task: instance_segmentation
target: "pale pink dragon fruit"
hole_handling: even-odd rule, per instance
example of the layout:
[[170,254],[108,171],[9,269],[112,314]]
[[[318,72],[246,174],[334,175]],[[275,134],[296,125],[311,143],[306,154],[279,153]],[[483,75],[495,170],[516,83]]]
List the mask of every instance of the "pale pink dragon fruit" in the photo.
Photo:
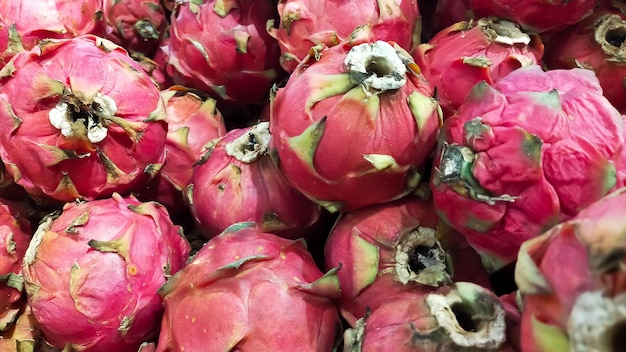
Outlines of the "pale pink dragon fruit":
[[157,336],[163,310],[162,301],[157,292],[167,279],[185,265],[190,248],[182,233],[182,229],[172,223],[164,207],[154,202],[141,203],[133,197],[123,198],[116,193],[110,198],[92,201],[67,203],[60,214],[53,215],[44,219],[35,233],[24,258],[23,272],[28,299],[34,315],[47,341],[56,348],[68,348],[72,351],[133,352],[137,351],[141,343]]
[[103,12],[106,25],[106,32],[105,37],[128,50],[131,53],[137,53],[149,55],[154,51],[163,35],[167,25],[167,16],[164,9],[161,4],[160,0],[103,0]]
[[268,122],[261,122],[249,127],[231,130],[222,138],[216,139],[207,146],[208,151],[194,167],[192,184],[188,189],[187,193],[192,212],[206,238],[211,238],[219,234],[232,224],[247,221],[254,221],[265,231],[284,237],[296,239],[307,235],[310,229],[320,218],[321,208],[298,192],[289,184],[280,170],[276,159],[275,150],[271,149],[271,137]]
[[505,312],[497,296],[484,287],[469,282],[457,282],[457,283],[427,292],[406,294],[389,300],[359,320],[354,328],[347,329],[344,333],[344,352],[411,352],[415,351],[426,352],[489,351],[495,352],[514,351],[507,341]]
[[155,200],[165,205],[171,213],[179,212],[186,208],[183,198],[183,193],[192,181],[194,164],[204,155],[204,146],[211,141],[226,134],[226,128],[222,114],[216,107],[217,101],[198,91],[181,86],[173,86],[160,92],[165,104],[166,116],[168,124],[168,131],[165,143],[166,158],[161,170],[153,179],[146,188],[138,191],[138,198],[148,200]]
[[605,195],[616,186],[616,173],[617,161],[624,147],[623,124],[620,114],[603,95],[597,80],[590,70],[580,69],[543,71],[539,66],[527,66],[514,71],[491,86],[483,82],[476,85],[455,115],[445,120],[435,158],[431,183],[435,205],[441,217],[454,228],[466,236],[471,245],[481,253],[488,270],[495,270],[515,260],[520,245],[525,241],[540,234],[557,223],[572,217],[584,208]]
[[58,0],[0,0],[0,68],[4,66],[16,53],[33,48],[45,39],[53,38],[57,39],[74,37],[85,34],[103,35],[105,26],[103,18],[103,0],[80,0],[76,1]]
[[618,351],[624,348],[624,322],[626,318],[626,216],[626,187],[608,195],[582,211],[571,220],[557,225],[542,235],[525,242],[520,249],[515,275],[522,296],[521,351]]
[[458,108],[474,85],[482,81],[491,84],[516,69],[524,66],[540,64],[543,53],[543,43],[538,35],[526,33],[515,24],[511,22],[494,18],[482,18],[475,21],[466,21],[458,22],[442,30],[427,43],[420,44],[412,55],[425,78],[437,88],[437,96],[444,113],[444,118],[453,114]]
[[270,115],[270,131],[280,159],[280,166],[289,182],[306,196],[332,212],[348,210],[393,200],[410,193],[419,182],[424,164],[434,148],[441,118],[441,111],[433,93],[433,88],[416,72],[419,70],[408,53],[393,43],[372,40],[367,34],[355,33],[353,40],[323,50],[311,56],[289,78],[285,86],[274,93]]
[[269,351],[331,351],[340,325],[339,318],[334,299],[339,295],[339,286],[335,268],[324,275],[316,265],[302,240],[289,240],[261,231],[248,223],[240,223],[232,226],[201,248],[186,267],[171,278],[160,290],[166,306],[157,347],[158,352],[195,351],[235,351],[246,352]]
[[109,41],[92,35],[84,35],[76,38],[44,41],[30,51],[20,53],[0,71],[0,106],[0,156],[17,183],[25,188],[30,195],[39,199],[62,202],[79,198],[92,199],[110,196],[114,192],[122,193],[146,183],[160,168],[165,156],[164,147],[167,130],[164,105],[158,88],[125,50]]
[[417,3],[413,0],[355,0],[351,1],[339,0],[322,1],[310,0],[279,0],[278,5],[278,11],[280,18],[278,24],[270,23],[269,33],[278,41],[281,49],[281,65],[287,72],[293,72],[298,64],[308,55],[311,47],[322,45],[330,47],[350,38],[353,31],[358,27],[365,25],[371,27],[376,39],[386,41],[393,41],[410,53],[420,41],[421,17]]
[[[324,255],[326,268],[341,267],[337,274],[340,282],[341,290],[341,297],[338,303],[341,314],[350,325],[354,326],[357,320],[365,315],[368,309],[375,310],[393,297],[407,293],[416,294],[431,291],[433,287],[439,287],[468,277],[458,276],[453,271],[453,266],[465,267],[476,271],[467,276],[479,276],[482,270],[482,283],[488,285],[487,275],[481,265],[479,256],[470,248],[471,254],[467,256],[460,243],[467,243],[461,235],[444,227],[438,232],[439,219],[431,202],[408,196],[396,201],[342,213],[334,225],[325,244]],[[448,253],[442,242],[449,244],[454,253]],[[456,258],[465,260],[457,262]]]
[[168,59],[167,72],[172,76],[174,83],[203,90],[228,103],[239,104],[261,104],[268,99],[270,89],[280,71],[279,59],[280,51],[278,44],[265,30],[265,22],[277,16],[273,1],[236,0],[230,1],[203,0],[180,2],[173,11],[171,18],[170,35],[166,55]]
[[549,44],[546,48],[545,64],[549,69],[582,67],[594,71],[598,78],[604,94],[611,103],[622,113],[626,113],[626,87],[624,83],[626,76],[626,48],[625,44],[626,23],[626,14],[622,11],[626,10],[622,2],[621,8],[614,7],[609,4],[605,4],[596,9],[593,14],[577,24],[551,36]]
[[492,16],[508,19],[519,24],[526,30],[530,32],[541,33],[553,30],[562,29],[570,25],[577,23],[592,12],[598,0],[470,0],[476,18]]

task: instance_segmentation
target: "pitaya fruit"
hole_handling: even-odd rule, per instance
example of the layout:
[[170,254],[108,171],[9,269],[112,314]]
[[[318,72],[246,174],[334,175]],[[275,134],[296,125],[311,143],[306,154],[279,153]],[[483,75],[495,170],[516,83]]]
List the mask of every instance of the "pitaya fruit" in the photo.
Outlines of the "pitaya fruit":
[[514,261],[520,246],[524,241],[537,236],[557,223],[576,215],[579,211],[605,195],[616,185],[616,172],[617,160],[624,147],[623,124],[620,114],[605,98],[593,72],[583,69],[541,71],[540,66],[527,66],[514,71],[491,86],[483,82],[476,85],[456,113],[445,121],[436,154],[431,181],[434,203],[442,219],[464,235],[473,247],[481,253],[485,266],[491,271]]
[[45,41],[30,51],[19,53],[0,72],[0,156],[17,183],[25,188],[31,196],[47,201],[66,202],[77,198],[92,199],[108,197],[114,192],[124,193],[147,182],[160,168],[165,157],[164,147],[167,130],[164,105],[158,88],[125,50],[109,41],[92,35],[86,35],[70,39]]
[[26,50],[31,50],[43,40],[53,38],[57,39],[74,37],[85,34],[103,35],[105,26],[103,18],[103,0],[80,0],[76,1],[58,0],[0,0],[0,69],[17,53]]
[[35,233],[25,255],[23,271],[28,299],[34,315],[47,341],[57,348],[68,348],[72,351],[136,352],[141,343],[157,335],[163,310],[162,301],[157,292],[167,279],[185,265],[190,249],[180,227],[173,225],[164,207],[154,202],[141,203],[133,197],[122,198],[118,193],[110,198],[85,202],[66,203],[61,213],[45,218]]
[[[342,267],[337,273],[342,291],[338,304],[341,314],[350,325],[354,326],[357,320],[365,315],[368,309],[375,310],[391,298],[408,292],[415,293],[430,292],[432,287],[437,287],[451,283],[454,277],[452,270],[454,264],[464,265],[473,269],[483,270],[478,255],[462,257],[466,262],[455,263],[443,246],[440,239],[448,244],[456,242],[461,243],[466,242],[460,234],[447,230],[438,233],[439,220],[431,202],[408,196],[399,200],[342,213],[335,223],[325,244],[324,255],[326,268]],[[455,244],[457,248],[462,246]]]
[[525,242],[520,249],[515,275],[523,301],[521,333],[522,351],[613,351],[624,350],[624,322],[626,318],[626,216],[626,187],[610,194],[583,210],[575,218],[554,227],[542,235]]
[[167,17],[164,9],[161,4],[160,0],[103,0],[103,12],[106,25],[106,32],[105,37],[128,50],[131,53],[137,52],[142,54],[149,55],[153,52],[160,41],[167,25]]
[[598,0],[482,0],[470,0],[476,18],[495,16],[501,18],[508,19],[519,24],[528,32],[542,33],[554,30],[562,29],[570,25],[577,23],[585,17],[591,14]]
[[419,8],[415,0],[355,0],[351,1],[339,0],[322,1],[308,0],[279,0],[278,5],[278,11],[280,18],[277,28],[273,22],[269,23],[268,31],[279,43],[281,50],[281,65],[288,72],[293,72],[298,64],[308,55],[311,47],[322,45],[330,47],[350,38],[352,32],[358,27],[365,25],[371,27],[376,39],[395,42],[406,51],[411,51],[420,43],[421,19]]
[[520,67],[539,64],[543,55],[543,45],[541,39],[538,35],[524,33],[515,23],[495,18],[482,18],[475,21],[465,21],[454,24],[441,31],[427,43],[419,45],[413,56],[423,75],[431,84],[437,87],[437,96],[444,113],[444,118],[453,114],[463,101],[473,86],[482,81],[491,84],[512,71]]
[[187,192],[192,211],[206,238],[212,238],[234,223],[249,221],[254,221],[265,231],[284,237],[296,239],[305,236],[309,228],[320,219],[321,208],[294,189],[287,181],[278,166],[274,150],[270,146],[269,122],[261,122],[250,127],[230,130],[224,137],[211,142],[206,153],[194,168],[192,184]]
[[551,36],[550,43],[546,48],[545,64],[549,69],[582,67],[594,71],[598,78],[604,94],[611,103],[622,113],[626,113],[626,48],[625,44],[626,22],[626,15],[618,9],[607,5],[600,7],[590,16],[577,24]]
[[261,231],[249,223],[240,223],[232,226],[206,244],[186,267],[175,275],[160,290],[165,303],[165,312],[156,351],[239,351],[243,352],[262,351],[331,351],[340,325],[338,313],[333,301],[339,294],[339,287],[335,269],[323,274],[317,267],[302,240],[289,240]]
[[424,171],[422,167],[434,148],[442,116],[432,88],[417,72],[419,70],[408,53],[393,43],[372,40],[369,35],[358,37],[310,56],[289,78],[285,87],[278,89],[273,97],[270,118],[270,128],[284,174],[291,184],[306,196],[332,212],[349,210],[397,199],[411,192],[417,185]]
[[271,86],[280,73],[279,57],[281,52],[278,44],[265,30],[265,22],[277,16],[275,6],[272,1],[236,0],[230,1],[203,0],[179,2],[171,15],[170,35],[166,55],[168,59],[167,72],[172,76],[174,83],[206,91],[216,98],[232,104],[261,104],[267,100]]
[[513,351],[506,341],[506,323],[504,310],[497,296],[484,287],[469,282],[458,282],[450,286],[446,286],[430,292],[408,294],[388,301],[359,320],[354,328],[347,329],[344,333],[344,352],[409,352],[418,351],[422,352],[491,351]]

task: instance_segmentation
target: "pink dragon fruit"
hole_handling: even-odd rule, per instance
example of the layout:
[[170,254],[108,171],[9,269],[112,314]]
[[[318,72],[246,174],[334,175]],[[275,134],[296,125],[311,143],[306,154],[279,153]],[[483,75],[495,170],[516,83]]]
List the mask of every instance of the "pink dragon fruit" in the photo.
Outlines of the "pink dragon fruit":
[[88,200],[110,196],[114,192],[124,193],[147,182],[160,168],[165,157],[164,147],[167,130],[164,105],[157,87],[125,50],[109,41],[92,35],[86,35],[70,39],[45,41],[28,52],[19,53],[0,72],[0,143],[0,156],[17,183],[35,198],[57,202],[71,201],[80,197]]
[[269,122],[261,122],[250,127],[230,130],[223,138],[217,139],[210,143],[207,152],[194,168],[192,184],[187,192],[192,211],[206,238],[211,238],[219,234],[232,224],[247,221],[254,221],[265,231],[284,237],[296,239],[305,236],[309,228],[317,222],[320,217],[321,208],[296,191],[287,181],[278,166],[274,150],[270,149]]
[[331,351],[340,325],[338,313],[334,303],[339,291],[336,269],[324,274],[318,269],[302,240],[289,240],[261,231],[248,223],[240,223],[232,226],[201,248],[186,267],[171,278],[160,291],[165,303],[165,314],[162,322],[157,351],[239,351],[243,352],[262,351]]
[[610,194],[583,210],[571,220],[558,225],[543,234],[524,243],[520,249],[515,275],[523,301],[521,328],[521,351],[613,351],[624,350],[624,322],[626,318],[626,236],[626,187]]
[[492,16],[508,19],[521,25],[526,31],[538,33],[561,29],[574,24],[591,14],[597,2],[596,0],[488,0],[470,0],[476,18]]
[[181,211],[186,208],[183,198],[183,192],[192,181],[194,164],[199,160],[204,153],[203,147],[212,140],[226,134],[226,127],[221,113],[216,107],[216,100],[205,96],[199,91],[180,86],[173,86],[160,92],[165,104],[168,126],[168,132],[165,143],[166,158],[161,170],[153,179],[146,188],[138,192],[138,198],[148,200],[155,200],[166,206],[170,214]]
[[68,348],[72,351],[135,352],[141,343],[157,335],[163,310],[162,301],[157,292],[167,279],[185,265],[190,248],[179,227],[172,223],[165,208],[154,202],[141,203],[133,197],[122,198],[118,193],[109,198],[87,202],[66,203],[61,213],[44,219],[35,233],[25,255],[23,271],[28,299],[34,315],[47,341],[57,348]]
[[491,291],[475,284],[464,282],[458,282],[452,285],[428,292],[407,294],[391,299],[359,320],[354,328],[347,329],[344,333],[344,352],[409,352],[418,351],[422,352],[493,351],[514,351],[507,342],[505,312],[497,297]]
[[420,67],[425,78],[433,85],[437,87],[437,96],[444,113],[444,118],[452,115],[461,104],[473,86],[482,81],[491,84],[517,68],[540,63],[543,53],[543,45],[541,39],[538,35],[528,34],[520,30],[518,26],[511,22],[494,18],[482,18],[476,21],[459,22],[448,27],[441,31],[427,43],[419,45],[413,55],[416,63]]
[[160,0],[103,0],[103,9],[104,19],[106,23],[106,32],[105,37],[128,50],[131,53],[138,53],[150,55],[159,43],[167,24],[167,18],[164,9],[161,4]]
[[[455,254],[465,251],[456,251],[465,241],[461,235],[447,229],[438,232],[439,219],[431,202],[408,196],[399,200],[342,213],[335,223],[325,244],[324,255],[326,268],[341,267],[337,274],[340,282],[341,290],[341,297],[338,303],[339,309],[344,318],[351,326],[355,326],[357,319],[363,317],[368,309],[375,310],[393,296],[401,295],[407,292],[414,294],[431,291],[431,287],[438,287],[460,279],[452,271],[456,257],[452,257],[442,245],[442,241],[453,246]],[[461,265],[484,272],[478,255],[472,250],[474,256],[466,255],[460,258],[466,260]],[[485,273],[483,283],[489,283]]]
[[203,90],[228,103],[241,104],[261,104],[268,99],[270,89],[280,71],[279,59],[280,51],[278,44],[265,30],[265,23],[276,16],[276,9],[272,1],[237,0],[230,1],[203,0],[181,2],[175,8],[171,18],[170,37],[166,55],[168,59],[167,72],[172,76],[174,83]]
[[550,43],[546,48],[545,64],[549,69],[582,67],[593,70],[598,78],[604,94],[611,103],[622,113],[626,113],[626,88],[624,81],[626,77],[626,51],[624,47],[624,33],[626,33],[626,14],[619,9],[606,4],[593,11],[592,15],[577,24],[551,36]]
[[309,57],[289,78],[285,87],[278,89],[273,97],[270,115],[270,128],[280,160],[280,166],[289,182],[306,196],[332,212],[348,210],[393,200],[410,193],[417,185],[420,179],[423,165],[432,152],[441,120],[441,110],[433,94],[433,88],[416,72],[419,70],[407,52],[392,43],[374,40],[365,33],[355,33],[353,40],[323,50]]
[[0,69],[4,66],[16,53],[33,48],[43,40],[53,38],[57,39],[74,37],[85,34],[103,35],[105,26],[103,19],[103,5],[102,0],[81,0],[77,1],[55,0],[0,0]]
[[491,86],[483,82],[475,86],[455,115],[445,120],[436,154],[431,181],[434,202],[440,216],[454,228],[466,236],[471,245],[481,253],[485,266],[492,271],[515,260],[520,246],[524,241],[537,236],[557,223],[572,217],[582,209],[606,195],[616,184],[617,161],[624,147],[623,124],[620,114],[605,98],[593,72],[583,69],[541,71],[540,66],[527,66],[514,71]]
[[326,1],[304,0],[280,0],[277,5],[280,18],[277,29],[272,22],[268,31],[279,43],[281,50],[281,65],[287,72],[293,72],[298,64],[308,55],[311,47],[322,45],[330,47],[350,38],[352,32],[358,27],[365,25],[371,27],[376,39],[395,42],[401,47],[410,52],[420,43],[421,18],[419,9],[415,0],[355,0],[351,1],[339,0]]

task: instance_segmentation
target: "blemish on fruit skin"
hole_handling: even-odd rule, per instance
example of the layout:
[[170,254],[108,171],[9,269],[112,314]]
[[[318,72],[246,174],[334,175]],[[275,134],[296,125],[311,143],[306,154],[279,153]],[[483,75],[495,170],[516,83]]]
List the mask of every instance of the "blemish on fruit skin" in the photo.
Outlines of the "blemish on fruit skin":
[[138,271],[136,266],[131,264],[131,265],[128,266],[128,274],[132,276],[137,275]]

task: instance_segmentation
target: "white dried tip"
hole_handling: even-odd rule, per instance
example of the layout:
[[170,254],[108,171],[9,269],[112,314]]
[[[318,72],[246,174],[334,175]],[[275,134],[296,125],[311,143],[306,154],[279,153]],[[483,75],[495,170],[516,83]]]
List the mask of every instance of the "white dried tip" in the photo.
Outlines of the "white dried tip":
[[496,351],[506,341],[506,332],[505,313],[499,301],[487,293],[485,289],[475,284],[464,282],[457,282],[453,290],[446,295],[436,294],[430,294],[425,298],[432,314],[435,318],[438,326],[445,330],[449,339],[459,347],[469,347],[489,351]]
[[[66,101],[60,101],[49,113],[49,122],[56,128],[60,130],[62,135],[66,137],[76,137],[76,134],[83,130],[83,128],[77,128],[77,122],[85,127],[87,139],[93,143],[97,143],[105,139],[107,135],[107,128],[103,125],[101,116],[114,116],[117,110],[116,102],[111,98],[98,92],[93,99],[92,103],[86,107],[94,111],[77,111],[75,106]],[[79,110],[84,109],[81,106]]]
[[269,130],[269,122],[261,122],[250,128],[250,130],[231,142],[226,144],[225,149],[226,153],[240,161],[246,163],[250,163],[256,160],[267,152],[271,136]]
[[403,284],[413,281],[423,284],[436,287],[451,281],[447,268],[447,254],[436,237],[436,230],[431,228],[420,226],[415,230],[408,233],[401,238],[400,242],[396,247],[395,262],[396,260],[395,268],[396,278]]
[[623,350],[626,343],[623,342],[626,331],[626,293],[620,294],[612,298],[606,296],[600,291],[584,292],[578,297],[572,309],[568,322],[567,331],[570,341],[570,351],[577,352],[597,352],[618,351]]
[[511,21],[501,20],[494,21],[486,19],[479,20],[479,26],[481,26],[486,33],[486,34],[490,36],[492,41],[511,46],[518,44],[528,45],[531,41],[531,37],[526,33],[522,32],[519,26]]
[[406,77],[407,69],[404,63],[392,45],[384,41],[377,41],[373,43],[366,43],[354,46],[348,53],[344,61],[345,69],[350,72],[351,76],[363,86],[366,92],[373,93],[378,93],[403,87],[406,83]]

